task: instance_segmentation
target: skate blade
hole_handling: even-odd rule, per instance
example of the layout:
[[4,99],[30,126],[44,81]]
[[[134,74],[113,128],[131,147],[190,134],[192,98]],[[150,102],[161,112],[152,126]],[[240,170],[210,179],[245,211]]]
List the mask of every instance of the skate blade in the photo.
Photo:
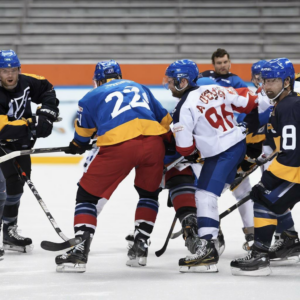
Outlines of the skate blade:
[[211,265],[192,266],[181,266],[179,269],[180,272],[183,273],[214,273],[218,272],[217,264],[213,264]]
[[3,244],[3,249],[6,250],[14,251],[24,253],[31,253],[33,251],[34,245],[28,245],[24,247],[22,246],[18,246],[6,244]]
[[132,267],[145,267],[147,264],[147,258],[145,257],[140,257],[142,258],[130,259],[126,262],[126,264],[127,266]]
[[84,273],[86,270],[86,264],[73,264],[69,263],[68,265],[67,263],[65,264],[57,265],[56,270],[56,272],[61,273]]
[[238,268],[231,267],[231,271],[232,275],[237,276],[254,276],[252,277],[266,276],[270,275],[272,272],[269,266],[268,267],[259,269],[258,270],[248,271],[242,270]]
[[1,256],[0,259],[0,261],[4,260],[4,256]]
[[300,260],[299,256],[290,256],[292,257],[282,258],[284,259],[277,258],[279,259],[274,259],[270,260],[271,265],[274,266],[282,266],[295,264],[300,262]]

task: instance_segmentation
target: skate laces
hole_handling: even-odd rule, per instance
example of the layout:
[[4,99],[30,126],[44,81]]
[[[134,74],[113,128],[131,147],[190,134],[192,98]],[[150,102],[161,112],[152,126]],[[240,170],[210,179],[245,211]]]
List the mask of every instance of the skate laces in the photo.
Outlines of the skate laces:
[[72,252],[79,251],[83,253],[84,251],[84,244],[85,240],[80,243],[74,246],[74,249],[73,247]]
[[207,247],[206,249],[207,241],[202,241],[201,239],[201,245],[198,246],[196,250],[196,253],[192,255],[188,256],[187,256],[185,260],[187,261],[191,260],[195,260],[195,259],[204,257],[207,253]]
[[17,227],[19,226],[15,225],[10,227],[9,226],[8,233],[10,237],[13,237],[18,240],[24,240],[25,238],[25,237],[20,236],[17,231]]
[[274,241],[276,242],[271,246],[269,251],[272,252],[278,251],[283,245],[284,244],[284,240],[282,239],[278,239]]
[[252,257],[252,253],[251,251],[248,255],[242,258],[239,258],[235,260],[237,261],[247,261],[251,259]]

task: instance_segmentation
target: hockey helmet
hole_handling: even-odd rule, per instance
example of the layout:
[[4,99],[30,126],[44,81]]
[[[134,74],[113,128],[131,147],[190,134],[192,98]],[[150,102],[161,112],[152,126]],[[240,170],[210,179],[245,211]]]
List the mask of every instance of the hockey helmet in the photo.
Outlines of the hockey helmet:
[[266,62],[267,64],[267,61],[265,60],[261,60],[257,62],[252,65],[251,69],[252,77],[255,75],[259,75],[261,73],[261,69]]
[[180,83],[182,78],[184,78],[188,80],[188,84],[193,87],[198,85],[196,84],[198,77],[199,71],[197,66],[196,63],[191,60],[187,59],[182,59],[184,60],[180,60],[176,61],[167,67],[169,68],[166,69],[165,76],[163,81],[163,85],[168,89],[168,78],[173,78],[174,80],[174,84],[177,90],[181,89],[180,88]]
[[273,59],[268,62],[264,64],[261,70],[262,79],[264,79],[281,78],[282,80],[283,86],[284,88],[284,82],[286,78],[290,77],[290,83],[293,91],[294,86],[295,74],[294,68],[292,63],[289,59],[285,58],[276,58],[278,59]]
[[122,78],[121,68],[117,62],[113,60],[108,60],[110,61],[106,61],[98,62],[95,68],[95,70],[93,80],[99,81],[101,80],[105,80],[119,77],[120,76]]
[[19,60],[16,54],[13,50],[0,50],[0,68],[8,68],[21,67],[20,61]]

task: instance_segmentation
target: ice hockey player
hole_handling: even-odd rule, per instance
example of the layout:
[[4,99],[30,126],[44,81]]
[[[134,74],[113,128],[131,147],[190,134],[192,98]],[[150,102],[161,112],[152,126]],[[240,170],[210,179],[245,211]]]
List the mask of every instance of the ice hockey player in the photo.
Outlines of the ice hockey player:
[[191,246],[196,249],[196,254],[179,260],[180,272],[217,272],[218,254],[213,240],[217,238],[219,225],[219,218],[217,206],[217,197],[220,196],[226,184],[230,184],[234,179],[238,165],[244,157],[246,149],[245,134],[243,128],[236,126],[233,117],[233,109],[243,112],[248,113],[257,106],[258,96],[253,94],[249,89],[240,89],[239,93],[234,89],[211,85],[196,87],[197,76],[193,76],[198,69],[195,63],[190,60],[179,60],[170,65],[166,71],[165,81],[174,96],[181,99],[176,107],[173,120],[174,124],[173,130],[176,142],[176,149],[183,156],[189,155],[198,149],[205,160],[198,182],[196,194],[197,216],[198,234],[201,239],[195,239]]
[[74,221],[75,236],[83,241],[65,254],[56,256],[57,272],[85,272],[88,259],[89,247],[97,225],[97,211],[96,206],[100,198],[108,199],[121,181],[126,177],[134,167],[136,171],[135,187],[139,195],[139,200],[136,211],[135,218],[136,226],[134,236],[134,245],[128,252],[129,259],[141,263],[140,258],[147,257],[148,253],[148,241],[154,226],[158,210],[158,197],[163,170],[163,161],[165,150],[162,136],[169,132],[172,119],[169,114],[154,97],[148,88],[132,81],[122,79],[121,70],[119,64],[112,60],[96,64],[95,78],[98,87],[87,94],[79,101],[78,118],[75,124],[75,135],[73,140],[70,144],[70,154],[82,154],[86,149],[92,136],[96,132],[98,136],[96,145],[101,148],[80,180],[76,198],[76,203]]
[[260,60],[252,65],[251,70],[251,81],[256,89],[258,89],[262,86],[261,69],[263,66],[267,61],[265,60]]
[[212,55],[211,59],[212,61],[212,65],[214,66],[214,70],[211,70],[205,71],[201,73],[203,77],[208,77],[214,80],[222,86],[237,88],[240,88],[247,87],[247,84],[238,76],[230,72],[231,65],[230,56],[228,52],[224,49],[218,48]]
[[[273,139],[272,126],[268,126],[269,118],[273,109],[273,103],[270,103],[270,100],[266,101],[265,97],[261,97],[262,101],[260,101],[258,106],[259,118],[259,125],[267,124],[255,133],[248,134],[246,139],[247,145],[247,153],[249,149],[254,153],[253,158],[257,157],[254,152],[259,153],[262,146],[262,155],[267,156],[271,155],[276,150],[276,146]],[[283,239],[281,238],[281,234],[285,231],[298,235],[294,227],[294,222],[292,217],[291,210],[287,210],[284,214],[276,214],[277,220],[277,224],[275,234],[274,233],[275,240],[274,244],[270,248],[270,259],[274,262],[288,259],[292,262],[298,262],[298,257],[295,257],[294,253],[290,253],[284,250],[287,246]],[[252,65],[252,79],[258,79],[262,84],[261,69],[266,62],[263,60]],[[251,189],[250,182],[249,182],[245,191],[242,195],[242,199]],[[261,86],[258,85],[257,93],[265,94]],[[245,121],[245,118],[240,114],[237,120],[240,122]],[[267,169],[271,162],[261,166],[263,171]],[[251,244],[254,240],[254,226],[253,229],[253,234],[250,235],[251,239]],[[248,157],[252,156],[248,153]],[[249,201],[245,203],[250,204]],[[250,248],[246,249],[250,251]],[[247,121],[247,117],[245,116]]]
[[[249,115],[242,113],[237,116],[237,122],[246,124],[248,133],[246,139],[247,149],[245,158],[239,167],[237,177],[242,176],[245,172],[249,172],[256,165],[255,161],[262,153],[262,145],[265,138],[264,126],[267,124],[273,107],[270,105],[268,97],[265,94],[261,86],[261,68],[266,62],[264,59],[253,64],[251,68],[252,80],[253,85],[256,87],[256,93],[260,95],[257,109],[252,111]],[[242,245],[244,250],[249,251],[253,245],[254,239],[254,223],[253,202],[249,201],[238,208],[241,215],[244,226],[242,229],[245,235],[246,242]],[[251,186],[249,177],[246,177],[238,187],[233,190],[233,194],[238,201],[245,197],[251,190]]]
[[266,276],[271,273],[270,264],[270,257],[278,256],[281,257],[291,256],[293,254],[298,256],[300,252],[300,245],[298,235],[295,231],[286,231],[282,232],[281,237],[283,246],[281,250],[274,253],[269,253],[272,238],[278,223],[277,216],[285,213],[299,201],[300,184],[300,159],[299,161],[300,138],[299,134],[300,130],[299,124],[300,98],[297,94],[293,92],[295,74],[292,63],[286,58],[278,58],[270,61],[265,64],[262,69],[262,77],[265,91],[270,100],[275,103],[274,109],[271,116],[271,122],[275,143],[279,151],[277,158],[273,160],[268,169],[264,171],[260,182],[253,187],[250,195],[254,202],[254,218],[255,229],[253,250],[246,257],[237,259],[231,262],[232,275],[259,276]]
[[[37,138],[45,138],[51,134],[53,126],[53,122],[57,119],[59,111],[58,106],[58,101],[52,85],[42,76],[27,74],[21,74],[21,64],[15,52],[11,50],[2,50],[0,53],[0,125],[1,155],[16,150],[21,150],[30,149],[33,145],[33,141]],[[3,213],[3,243],[4,249],[22,252],[28,252],[32,250],[32,239],[20,236],[17,231],[18,210],[23,192],[23,187],[24,183],[19,177],[14,164],[14,160],[10,160],[1,164],[1,169],[6,180],[6,189],[7,197]],[[29,155],[15,158],[29,177],[31,172],[31,160]],[[37,110],[34,117],[31,108],[31,102],[42,105]],[[1,186],[0,195],[1,200],[5,199],[5,194]]]

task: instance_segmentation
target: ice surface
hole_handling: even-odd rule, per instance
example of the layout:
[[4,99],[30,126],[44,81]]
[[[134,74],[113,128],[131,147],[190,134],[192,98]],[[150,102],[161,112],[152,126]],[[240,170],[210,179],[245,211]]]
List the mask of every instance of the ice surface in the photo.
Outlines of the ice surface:
[[[160,209],[154,231],[151,238],[152,242],[148,259],[148,266],[144,268],[130,268],[125,265],[127,257],[125,237],[133,227],[134,213],[138,198],[133,186],[134,172],[132,172],[120,185],[98,218],[98,228],[92,244],[86,274],[66,274],[56,273],[54,258],[59,253],[45,251],[39,247],[41,240],[61,242],[61,238],[56,234],[30,190],[26,187],[25,193],[21,201],[19,224],[21,234],[32,238],[35,248],[31,254],[22,254],[7,251],[4,260],[0,262],[0,300],[17,299],[43,300],[52,299],[123,299],[170,299],[174,300],[195,299],[203,300],[268,299],[300,299],[300,264],[276,267],[272,267],[272,276],[263,278],[235,277],[231,275],[229,263],[234,258],[246,254],[242,249],[243,242],[242,223],[237,210],[223,220],[222,227],[226,242],[226,249],[219,262],[219,273],[209,274],[181,274],[178,270],[178,260],[188,254],[181,237],[171,241],[165,254],[157,259],[154,252],[162,247],[174,216],[174,210],[167,207],[167,194],[164,190],[160,196]],[[44,201],[60,227],[67,236],[73,237],[73,217],[75,198],[77,188],[76,184],[82,173],[82,167],[78,165],[33,165],[32,180]],[[226,192],[219,201],[219,211],[222,212],[236,202],[230,192]],[[299,231],[300,205],[296,205],[292,212]],[[260,174],[257,170],[250,179],[253,184],[259,181]],[[177,223],[176,232],[181,227]]]

